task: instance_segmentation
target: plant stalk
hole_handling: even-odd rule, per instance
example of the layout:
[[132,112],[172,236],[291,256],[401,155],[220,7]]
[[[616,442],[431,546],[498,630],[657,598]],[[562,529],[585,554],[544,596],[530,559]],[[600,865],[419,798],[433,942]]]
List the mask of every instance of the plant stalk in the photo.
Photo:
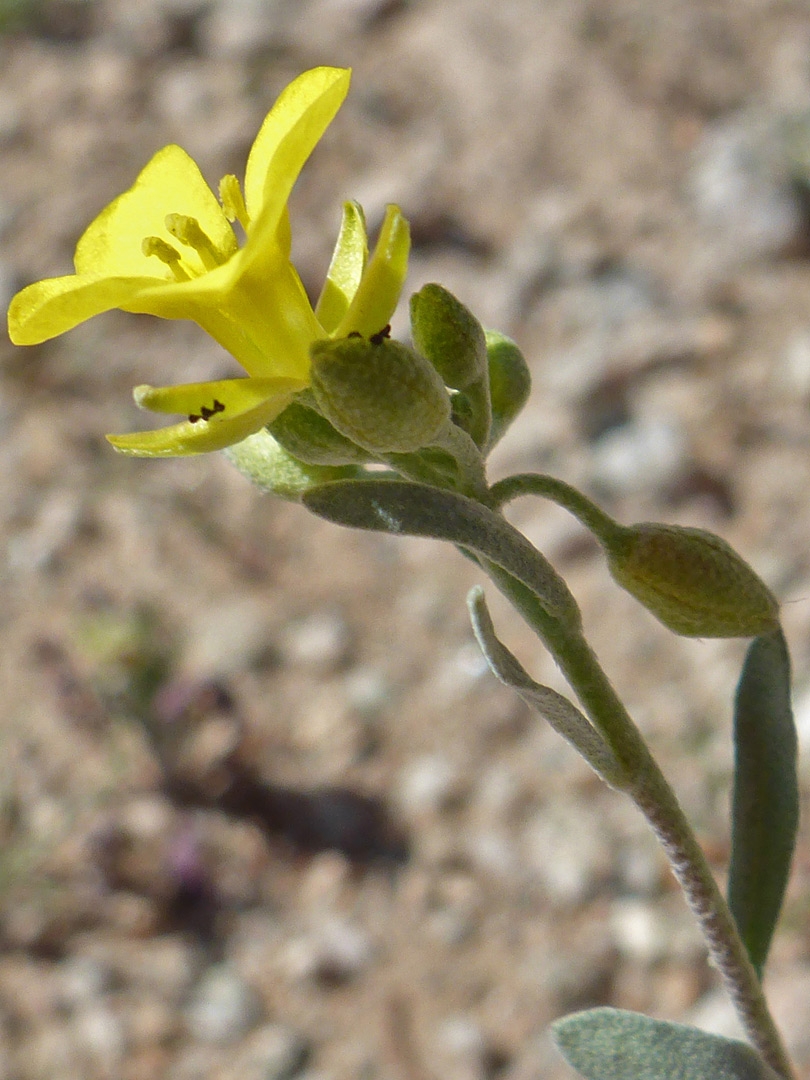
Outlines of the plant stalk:
[[500,509],[507,503],[518,497],[532,495],[546,498],[567,510],[574,516],[607,548],[626,530],[580,491],[561,479],[546,474],[524,473],[509,476],[493,484],[488,494],[489,504],[492,509]]
[[584,637],[576,630],[563,625],[545,611],[531,591],[502,569],[488,562],[483,565],[490,577],[540,637],[557,662],[595,726],[600,730],[630,780],[626,788],[657,836],[702,933],[708,949],[750,1041],[765,1062],[785,1080],[795,1080],[795,1074],[763,994],[762,987],[739,934],[729,908],[716,883],[713,874],[674,793]]

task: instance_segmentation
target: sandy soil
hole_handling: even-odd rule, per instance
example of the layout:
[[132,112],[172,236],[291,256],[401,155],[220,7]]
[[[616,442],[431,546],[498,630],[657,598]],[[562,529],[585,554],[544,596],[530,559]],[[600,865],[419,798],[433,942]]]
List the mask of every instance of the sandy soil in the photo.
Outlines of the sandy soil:
[[[0,533],[0,665],[3,749],[0,819],[0,1074],[16,1080],[249,1078],[511,1080],[568,1075],[545,1034],[549,1021],[570,1009],[605,1003],[729,1030],[728,1014],[671,878],[642,823],[487,673],[470,636],[463,597],[479,576],[449,547],[343,532],[253,490],[219,455],[156,463],[116,458],[102,436],[142,423],[129,395],[132,385],[215,378],[233,366],[195,327],[111,313],[37,349],[18,350],[0,338]],[[166,142],[183,144],[211,181],[239,169],[272,98],[297,72],[320,62],[354,67],[352,94],[300,180],[292,204],[296,259],[308,289],[319,288],[344,198],[358,198],[375,226],[387,201],[398,201],[413,224],[412,288],[437,279],[526,349],[536,382],[529,408],[493,459],[493,473],[542,468],[580,485],[623,521],[658,518],[718,530],[754,564],[780,597],[794,658],[800,739],[810,741],[810,319],[810,6],[803,0],[665,0],[410,0],[56,0],[0,7],[0,192],[0,294],[68,270],[81,229]],[[729,715],[743,645],[676,640],[611,585],[597,550],[560,511],[526,500],[512,517],[565,574],[581,603],[592,642],[674,782],[722,878],[728,854]],[[798,1061],[810,1072],[810,847],[802,840],[768,979],[775,1007]],[[498,629],[539,679],[564,689],[552,664],[490,587]]]

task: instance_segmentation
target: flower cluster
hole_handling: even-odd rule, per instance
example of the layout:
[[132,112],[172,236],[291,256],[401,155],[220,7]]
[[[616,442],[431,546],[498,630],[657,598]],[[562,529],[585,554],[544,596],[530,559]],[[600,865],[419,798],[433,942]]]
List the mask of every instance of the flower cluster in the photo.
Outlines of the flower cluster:
[[[119,452],[143,456],[185,455],[220,449],[238,442],[272,422],[310,381],[310,347],[316,341],[358,333],[369,337],[388,323],[404,283],[409,249],[409,227],[397,208],[389,206],[371,259],[361,208],[346,203],[337,243],[320,299],[313,309],[291,260],[287,201],[298,174],[344,100],[349,87],[350,71],[324,67],[305,72],[283,91],[263,123],[248,158],[243,189],[233,175],[222,178],[217,199],[193,160],[177,145],[166,146],[153,157],[130,188],[104,209],[80,238],[75,253],[75,274],[37,282],[22,290],[11,302],[8,318],[10,337],[15,344],[36,344],[60,334],[95,315],[113,308],[197,322],[241,364],[249,377],[158,388],[140,385],[134,391],[137,404],[154,412],[186,415],[182,422],[156,430],[108,437]],[[234,222],[242,228],[246,242],[240,247]]]

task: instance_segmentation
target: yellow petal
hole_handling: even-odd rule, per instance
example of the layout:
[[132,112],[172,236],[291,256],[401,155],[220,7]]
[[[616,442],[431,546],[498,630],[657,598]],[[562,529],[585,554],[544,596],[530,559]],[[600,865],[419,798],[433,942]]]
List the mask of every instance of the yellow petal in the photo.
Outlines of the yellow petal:
[[[268,246],[253,259],[250,250],[252,239],[227,265],[192,283],[177,287],[184,290],[196,288],[198,299],[196,321],[228,350],[251,375],[265,377],[281,375],[304,379],[309,369],[309,346],[312,341],[325,336],[295,269],[289,261],[281,258],[276,246]],[[222,295],[218,295],[220,274],[224,283]],[[157,299],[154,289],[145,302]],[[212,293],[206,292],[210,281]]]
[[245,200],[254,230],[261,225],[273,234],[294,183],[302,167],[338,110],[348,91],[351,71],[320,66],[304,73],[286,87],[265,119],[249,155],[245,181]]
[[386,213],[375,249],[346,314],[332,336],[344,337],[356,331],[366,338],[382,330],[390,320],[398,302],[407,272],[410,239],[408,223],[397,206],[389,205],[386,209]]
[[155,284],[155,278],[127,277],[89,278],[75,275],[46,279],[26,287],[12,299],[8,312],[8,326],[10,339],[17,345],[37,344],[60,334],[99,313],[120,307],[124,307],[142,292]]
[[243,378],[186,384],[167,387],[137,386],[133,392],[137,406],[156,412],[204,416],[206,411],[214,417],[225,420],[254,408],[267,399],[298,392],[307,385],[304,381],[283,377],[273,378]]
[[284,258],[290,260],[292,242],[291,227],[288,208],[285,206],[282,211],[279,221],[276,233],[276,242],[280,255]]
[[327,333],[331,333],[344,317],[361,281],[368,257],[368,245],[363,211],[357,202],[346,202],[343,207],[343,215],[340,230],[322,291],[315,310],[318,319]]
[[167,230],[165,220],[168,214],[180,214],[195,218],[224,262],[237,251],[236,237],[216,197],[202,176],[196,164],[180,146],[170,145],[157,152],[141,172],[132,187],[109,204],[89,226],[78,242],[75,255],[77,274],[95,276],[151,276],[160,280],[171,280],[170,272],[155,257],[143,255],[142,242],[148,236],[157,236],[180,250],[183,263],[192,275],[204,273],[205,268],[194,250],[178,243]]
[[253,408],[229,418],[223,418],[223,414],[214,414],[209,420],[185,421],[165,428],[149,431],[119,435],[108,435],[107,439],[119,452],[132,456],[155,457],[183,456],[220,450],[238,442],[272,422],[290,402],[292,395],[288,392],[264,400]]

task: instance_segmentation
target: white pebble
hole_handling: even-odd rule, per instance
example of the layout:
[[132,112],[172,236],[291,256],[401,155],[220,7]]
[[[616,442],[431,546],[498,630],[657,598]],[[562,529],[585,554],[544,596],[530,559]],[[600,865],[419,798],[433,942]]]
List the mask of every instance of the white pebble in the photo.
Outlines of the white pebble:
[[186,1010],[186,1022],[191,1035],[202,1041],[213,1043],[227,1043],[238,1039],[255,1023],[260,1014],[260,1004],[252,989],[236,974],[223,964],[209,969],[198,985]]

